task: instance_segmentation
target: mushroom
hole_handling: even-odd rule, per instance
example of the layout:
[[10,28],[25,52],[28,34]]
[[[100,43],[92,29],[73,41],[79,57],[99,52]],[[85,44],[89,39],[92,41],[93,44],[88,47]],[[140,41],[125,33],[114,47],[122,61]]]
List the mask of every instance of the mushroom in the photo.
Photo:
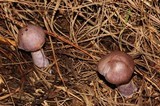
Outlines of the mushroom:
[[45,55],[43,50],[42,47],[44,45],[45,41],[45,35],[44,31],[41,27],[30,24],[28,24],[28,25],[20,29],[18,35],[18,48],[19,48],[26,51],[31,52],[32,57],[33,59],[33,63],[38,67],[42,69],[42,68],[46,68],[49,64],[49,62]]
[[134,72],[134,62],[131,56],[123,52],[119,51],[114,51],[109,54],[108,54],[99,61],[98,66],[98,72],[105,77],[106,80],[110,83],[116,85],[118,89],[122,96],[127,97],[131,97],[133,94],[137,89],[132,80],[131,80],[133,72]]

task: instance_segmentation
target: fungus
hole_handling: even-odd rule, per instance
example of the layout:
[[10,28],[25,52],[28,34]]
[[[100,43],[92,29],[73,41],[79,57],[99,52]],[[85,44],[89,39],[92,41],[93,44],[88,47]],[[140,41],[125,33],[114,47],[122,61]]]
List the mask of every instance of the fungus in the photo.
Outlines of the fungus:
[[30,24],[28,25],[27,26],[20,29],[18,35],[18,48],[19,48],[26,51],[31,52],[32,57],[33,61],[33,62],[37,67],[42,68],[46,68],[49,64],[49,62],[45,55],[43,50],[42,47],[44,45],[45,41],[45,35],[44,31],[41,27]]
[[137,89],[132,80],[131,80],[133,72],[134,72],[134,62],[131,56],[123,52],[119,51],[115,51],[108,54],[103,58],[99,61],[98,66],[98,72],[105,77],[106,80],[110,83],[116,85],[118,89],[122,96],[127,97],[131,97],[133,94]]

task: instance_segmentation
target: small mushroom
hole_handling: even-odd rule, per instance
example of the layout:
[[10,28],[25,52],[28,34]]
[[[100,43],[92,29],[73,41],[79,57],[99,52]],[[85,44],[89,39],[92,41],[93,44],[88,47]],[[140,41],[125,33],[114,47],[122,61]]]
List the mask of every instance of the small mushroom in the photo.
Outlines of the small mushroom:
[[41,27],[30,24],[28,25],[27,26],[20,29],[18,35],[18,48],[19,48],[26,51],[31,52],[31,53],[33,60],[34,64],[38,67],[41,68],[46,68],[49,64],[49,62],[45,55],[43,50],[42,47],[44,45],[45,41],[45,35],[44,31]]
[[131,82],[132,75],[134,71],[134,62],[131,56],[123,52],[119,51],[114,51],[109,54],[108,54],[99,61],[98,66],[98,72],[105,77],[106,80],[110,83],[116,85],[118,89],[122,96],[127,97],[131,97],[133,94],[137,89],[133,82],[132,80]]

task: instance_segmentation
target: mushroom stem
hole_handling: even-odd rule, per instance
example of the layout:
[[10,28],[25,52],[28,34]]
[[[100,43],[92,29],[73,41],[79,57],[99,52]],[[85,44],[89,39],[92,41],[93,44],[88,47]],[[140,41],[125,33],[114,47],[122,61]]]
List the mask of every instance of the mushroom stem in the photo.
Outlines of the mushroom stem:
[[126,84],[120,85],[117,87],[122,96],[127,97],[125,98],[129,98],[132,97],[133,93],[137,91],[137,87],[135,85],[132,80],[130,82]]
[[44,53],[43,49],[40,49],[40,50],[33,52],[31,52],[32,58],[35,65],[40,68],[47,68],[45,67],[49,66],[49,62]]

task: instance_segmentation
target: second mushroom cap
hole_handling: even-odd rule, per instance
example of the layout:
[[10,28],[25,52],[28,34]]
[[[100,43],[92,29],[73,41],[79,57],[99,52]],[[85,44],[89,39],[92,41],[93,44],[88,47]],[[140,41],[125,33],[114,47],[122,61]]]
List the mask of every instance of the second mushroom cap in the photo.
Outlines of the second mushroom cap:
[[114,51],[107,55],[103,58],[102,58],[98,64],[98,69],[99,73],[103,75],[107,81],[113,84],[118,85],[125,84],[129,82],[133,73],[134,69],[134,62],[132,58],[132,57],[125,53],[120,51]]

